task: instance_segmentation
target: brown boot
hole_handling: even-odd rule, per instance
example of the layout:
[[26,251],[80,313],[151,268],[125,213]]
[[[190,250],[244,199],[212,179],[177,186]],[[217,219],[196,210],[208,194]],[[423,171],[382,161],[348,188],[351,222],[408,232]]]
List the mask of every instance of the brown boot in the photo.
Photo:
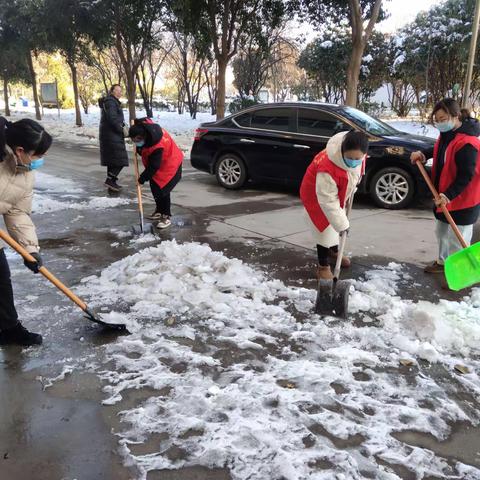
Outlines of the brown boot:
[[322,266],[318,265],[316,273],[318,281],[319,280],[333,280],[333,274],[331,270],[330,266]]
[[[351,262],[349,258],[345,256],[342,257],[341,266],[343,268],[350,268],[351,264]],[[331,249],[329,249],[329,256],[335,263],[336,261],[338,256],[338,252],[334,251]]]
[[444,265],[439,264],[437,261],[435,261],[425,267],[424,270],[425,273],[438,274],[443,274],[444,272]]

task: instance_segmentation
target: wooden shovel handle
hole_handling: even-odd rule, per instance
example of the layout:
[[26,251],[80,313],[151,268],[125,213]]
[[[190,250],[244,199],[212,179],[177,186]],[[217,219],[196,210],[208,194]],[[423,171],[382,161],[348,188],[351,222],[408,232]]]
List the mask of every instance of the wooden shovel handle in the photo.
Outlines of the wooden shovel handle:
[[137,150],[135,145],[133,146],[134,150],[134,166],[136,182],[137,193],[139,210],[142,218],[142,224],[143,222],[143,204],[142,197],[141,186],[139,183],[139,176],[138,155]]
[[[84,311],[88,309],[87,305],[50,272],[46,267],[43,266],[39,268],[39,272],[48,280],[54,285],[72,301]],[[29,253],[17,242],[9,235],[7,233],[0,229],[0,238],[8,244],[12,248],[18,253],[26,260],[30,262],[36,262],[36,259]]]
[[[468,248],[468,245],[462,235],[446,206],[441,205],[442,212],[453,230],[456,236],[463,248]],[[417,166],[419,169],[424,179],[427,184],[433,195],[435,200],[438,201],[440,197],[438,192],[432,182],[422,163],[420,161],[416,161]]]

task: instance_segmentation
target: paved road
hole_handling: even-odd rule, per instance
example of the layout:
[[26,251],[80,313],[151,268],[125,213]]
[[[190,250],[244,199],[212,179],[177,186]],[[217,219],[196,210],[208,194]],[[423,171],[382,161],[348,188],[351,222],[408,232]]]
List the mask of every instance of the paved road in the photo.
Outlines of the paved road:
[[[63,380],[46,389],[42,378],[56,377],[73,358],[85,358],[85,364],[101,362],[101,353],[94,347],[115,340],[111,335],[101,335],[72,311],[70,304],[38,278],[25,271],[20,261],[12,258],[12,268],[19,310],[27,326],[41,331],[45,338],[45,345],[38,350],[3,349],[0,353],[0,480],[67,480],[124,480],[136,478],[134,470],[121,464],[114,432],[120,429],[117,412],[147,397],[151,392],[133,391],[116,407],[101,406],[102,395],[100,381],[87,369],[73,372]],[[314,252],[302,218],[299,199],[294,193],[257,186],[236,192],[225,191],[217,185],[214,178],[192,169],[186,162],[183,181],[173,193],[175,224],[161,238],[207,242],[214,248],[268,270],[271,275],[293,285],[299,284],[315,289],[312,273],[315,262]],[[430,211],[421,208],[400,212],[380,211],[361,198],[354,209],[349,249],[354,253],[354,266],[346,275],[357,276],[374,264],[384,264],[392,261],[407,262],[406,268],[422,287],[401,291],[403,297],[435,299],[443,294],[431,278],[427,278],[415,264],[430,260],[436,252]],[[36,221],[45,259],[49,267],[72,286],[87,275],[97,274],[104,267],[132,252],[131,247],[110,248],[116,238],[111,232],[112,228],[125,228],[137,222],[137,215],[133,207],[86,213],[78,220],[78,212],[69,210],[37,217]],[[98,149],[57,143],[48,156],[45,172],[76,181],[84,190],[79,202],[93,195],[103,195],[103,169],[98,164]],[[463,452],[464,437],[453,436],[451,442],[438,443],[427,436],[410,433],[407,442],[427,447],[442,454],[474,463],[473,454]],[[226,470],[209,471],[201,468],[191,468],[170,472],[151,472],[148,480],[226,480],[230,478]],[[156,439],[152,438],[137,447],[145,452],[155,451]],[[128,187],[124,194],[133,198],[132,173],[121,178]],[[475,444],[480,436],[478,430],[471,429],[467,441]],[[151,198],[147,195],[147,209],[153,208]]]
[[[218,229],[219,233],[230,233],[234,235],[239,232],[255,235],[258,239],[273,240],[312,250],[313,245],[302,214],[301,202],[294,192],[269,186],[256,185],[240,191],[228,191],[218,186],[214,177],[194,169],[190,166],[190,162],[186,159],[184,169],[183,182],[174,190],[173,202],[184,209],[210,217],[211,230]],[[417,206],[409,210],[392,211],[376,208],[367,196],[358,197],[352,215],[352,223],[348,249],[358,260],[372,253],[381,256],[390,257],[396,261],[422,264],[434,259],[436,254],[436,245],[432,215],[428,208]],[[86,177],[102,186],[98,181],[104,171],[98,164],[98,153],[95,148],[80,147],[73,145],[57,145],[49,155],[47,171],[67,172]],[[133,193],[133,173],[127,172],[121,179]]]

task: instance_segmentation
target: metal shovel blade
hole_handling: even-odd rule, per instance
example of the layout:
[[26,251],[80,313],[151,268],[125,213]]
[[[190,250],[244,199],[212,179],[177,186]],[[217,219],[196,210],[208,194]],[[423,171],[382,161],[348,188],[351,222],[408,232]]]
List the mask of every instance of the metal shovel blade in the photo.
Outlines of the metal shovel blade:
[[469,287],[478,283],[480,283],[480,241],[469,247],[459,251],[449,256],[445,262],[445,275],[449,288],[456,291]]
[[150,233],[155,235],[155,229],[154,225],[150,223],[145,223],[147,224],[144,224],[142,229],[142,225],[136,226],[132,226],[132,232],[134,236],[139,236]]
[[349,281],[343,280],[319,280],[317,294],[315,309],[316,313],[323,316],[332,316],[344,319],[347,319],[348,313],[348,307],[350,287],[351,285]]
[[124,324],[112,323],[108,323],[101,320],[89,310],[85,308],[84,312],[85,314],[85,318],[106,328],[111,329],[123,331],[126,331],[126,325]]

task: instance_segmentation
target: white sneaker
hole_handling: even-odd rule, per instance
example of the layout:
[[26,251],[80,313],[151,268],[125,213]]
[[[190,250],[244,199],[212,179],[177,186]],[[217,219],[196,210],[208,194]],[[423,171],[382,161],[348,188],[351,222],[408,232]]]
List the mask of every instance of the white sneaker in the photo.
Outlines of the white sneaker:
[[162,217],[160,220],[157,225],[157,228],[162,229],[169,228],[167,227],[171,226],[171,222],[170,217],[166,216],[162,216]]

